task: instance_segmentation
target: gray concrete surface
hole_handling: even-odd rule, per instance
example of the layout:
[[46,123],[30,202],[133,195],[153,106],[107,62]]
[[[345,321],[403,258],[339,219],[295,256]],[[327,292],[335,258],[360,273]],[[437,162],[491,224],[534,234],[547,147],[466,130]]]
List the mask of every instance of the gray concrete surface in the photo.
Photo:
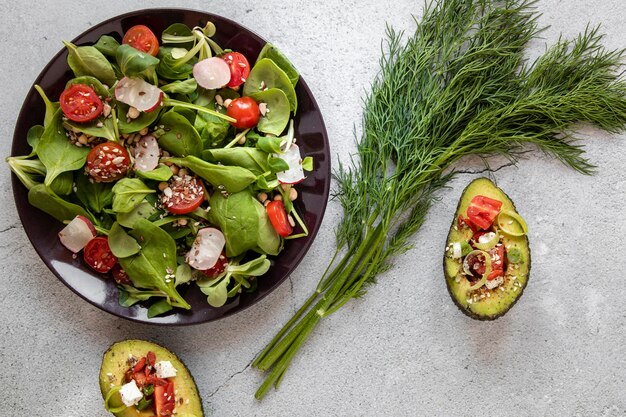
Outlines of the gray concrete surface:
[[[341,215],[338,204],[331,202],[316,243],[290,280],[252,309],[218,322],[186,328],[164,328],[138,325],[106,314],[79,299],[47,270],[26,238],[13,203],[8,167],[0,170],[0,257],[2,261],[0,304],[0,417],[44,416],[85,417],[106,415],[96,381],[101,355],[111,342],[125,338],[148,338],[176,350],[194,373],[208,416],[478,416],[626,416],[626,315],[624,261],[626,221],[624,217],[626,135],[612,136],[585,129],[588,156],[599,166],[597,175],[586,178],[535,152],[516,167],[505,167],[495,175],[529,223],[534,255],[531,281],[522,300],[504,317],[492,323],[475,322],[457,311],[445,290],[440,258],[446,232],[461,190],[475,175],[467,174],[458,178],[431,211],[427,223],[414,239],[417,249],[398,259],[395,265],[362,300],[356,301],[322,323],[295,359],[280,390],[259,403],[252,397],[263,376],[248,366],[254,356],[292,314],[316,284],[320,264],[329,261],[334,229]],[[1,1],[0,59],[0,155],[8,155],[15,120],[23,98],[42,67],[61,48],[60,39],[69,39],[101,20],[137,8],[168,5],[207,10],[237,20],[275,43],[291,58],[312,88],[325,117],[332,145],[333,161],[346,160],[354,148],[351,132],[360,115],[360,98],[375,74],[386,21],[398,29],[412,29],[411,13],[419,14],[422,2],[381,0],[349,1],[177,1],[97,2],[92,0],[43,2],[30,0],[19,2]],[[586,23],[602,24],[608,48],[626,47],[626,1],[540,0],[541,24],[550,26],[528,51],[534,57],[562,33],[570,37],[585,29]],[[482,169],[477,159],[462,161],[469,172]]]

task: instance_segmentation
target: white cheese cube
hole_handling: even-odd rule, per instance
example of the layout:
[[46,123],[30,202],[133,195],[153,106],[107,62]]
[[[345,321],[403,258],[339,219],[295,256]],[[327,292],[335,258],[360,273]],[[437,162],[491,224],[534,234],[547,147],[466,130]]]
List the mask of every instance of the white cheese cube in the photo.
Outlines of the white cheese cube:
[[139,403],[139,402],[143,397],[143,393],[141,392],[136,384],[135,380],[131,380],[130,382],[122,386],[119,392],[121,396],[122,402],[128,407],[134,406]]
[[170,361],[160,361],[155,364],[156,373],[157,377],[162,378],[168,378],[175,377],[177,373],[176,369],[174,367]]

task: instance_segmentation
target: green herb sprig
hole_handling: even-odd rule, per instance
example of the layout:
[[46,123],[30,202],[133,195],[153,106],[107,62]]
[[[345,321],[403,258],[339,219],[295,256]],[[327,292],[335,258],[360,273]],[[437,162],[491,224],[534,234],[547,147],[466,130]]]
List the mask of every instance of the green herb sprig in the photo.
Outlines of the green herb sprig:
[[381,70],[364,102],[361,137],[357,141],[358,152],[348,165],[340,165],[335,174],[338,186],[336,196],[342,205],[344,216],[336,232],[337,248],[328,268],[311,296],[253,362],[253,366],[269,374],[255,395],[261,400],[272,385],[278,388],[292,359],[322,318],[332,314],[353,298],[362,296],[378,275],[390,268],[392,257],[410,249],[409,239],[424,223],[426,214],[437,194],[455,175],[452,165],[465,155],[503,155],[515,162],[530,143],[583,174],[592,174],[594,167],[584,156],[583,146],[577,141],[574,130],[582,122],[610,132],[620,132],[626,125],[626,81],[617,73],[625,51],[608,51],[603,48],[598,30],[589,28],[572,41],[561,39],[531,65],[524,62],[524,46],[539,33],[533,1],[443,0],[427,4],[414,34],[404,41],[403,35],[388,27],[386,46],[380,61]]

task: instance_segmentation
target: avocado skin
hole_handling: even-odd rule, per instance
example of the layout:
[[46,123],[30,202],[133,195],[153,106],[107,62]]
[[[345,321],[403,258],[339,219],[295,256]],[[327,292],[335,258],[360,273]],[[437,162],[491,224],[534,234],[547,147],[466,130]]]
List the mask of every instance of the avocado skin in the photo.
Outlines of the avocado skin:
[[[102,363],[99,376],[99,383],[101,392],[104,400],[108,391],[109,382],[105,378],[110,371],[115,375],[116,370],[113,365],[111,359],[118,357],[120,359],[115,363],[124,365],[119,369],[127,369],[126,360],[127,362],[128,356],[119,354],[126,351],[136,352],[132,354],[138,358],[146,355],[147,351],[155,352],[157,360],[169,360],[178,371],[175,381],[175,389],[179,391],[184,391],[187,389],[193,393],[196,398],[188,404],[176,408],[184,408],[181,414],[175,414],[187,417],[204,417],[204,411],[202,402],[193,376],[184,363],[177,355],[164,347],[152,342],[136,339],[129,339],[116,342],[111,345],[103,355]],[[144,417],[155,416],[152,412],[148,413],[144,412],[139,413],[133,409],[132,415],[125,412],[134,408],[134,406],[114,415],[120,417],[125,417],[129,415],[140,417]],[[121,380],[123,375],[116,375]],[[170,357],[164,358],[164,353]],[[137,352],[137,347],[142,351]],[[183,376],[188,379],[183,381]]]
[[[519,294],[511,304],[505,309],[493,315],[479,315],[464,307],[457,299],[454,295],[450,282],[447,278],[446,273],[446,251],[444,246],[443,267],[444,275],[448,292],[453,301],[459,310],[469,317],[473,319],[484,321],[493,321],[505,315],[517,302],[522,296],[530,278],[531,260],[531,251],[527,235],[524,237],[525,243],[528,253],[528,271],[526,277],[526,282],[524,286],[519,289]],[[512,199],[501,189],[488,178],[484,177],[480,177],[470,182],[465,188],[462,193],[456,208],[454,217],[451,224],[446,240],[446,247],[449,244],[452,232],[457,221],[463,201],[469,188],[475,183],[479,181],[486,181],[492,186],[500,191],[508,198],[517,214],[517,209]]]

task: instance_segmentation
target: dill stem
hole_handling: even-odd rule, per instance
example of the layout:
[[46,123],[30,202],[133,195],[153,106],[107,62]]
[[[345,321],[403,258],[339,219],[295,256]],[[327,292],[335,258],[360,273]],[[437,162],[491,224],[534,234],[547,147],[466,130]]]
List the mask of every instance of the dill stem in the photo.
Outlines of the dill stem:
[[361,243],[355,253],[349,258],[343,259],[351,259],[349,263],[337,276],[333,283],[314,307],[279,341],[274,344],[269,351],[264,350],[264,354],[255,360],[256,366],[260,370],[265,371],[272,367],[289,348],[301,332],[306,331],[308,334],[307,328],[315,325],[319,319],[314,316],[324,317],[328,307],[332,304],[342,288],[345,282],[364,259],[368,259],[377,246],[372,244],[372,242],[377,242],[385,230],[379,224],[375,229],[366,234],[366,238]]
[[321,292],[318,288],[313,293],[298,310],[294,315],[281,329],[275,336],[257,356],[252,363],[252,367],[260,367],[261,362],[268,354],[272,349],[282,338],[285,333],[291,329],[291,328],[298,320],[309,308],[312,303],[317,300]]
[[375,274],[374,272],[376,267],[378,266],[382,256],[384,255],[385,239],[386,234],[383,234],[377,243],[377,249],[373,259],[369,261],[369,265],[365,273],[359,276],[359,274],[355,274],[356,282],[353,280],[348,281],[344,286],[346,289],[341,291],[342,295],[331,305],[326,314],[327,315],[333,314],[347,302],[354,297],[366,281]]
[[[343,292],[345,282],[357,277],[371,258],[372,253],[376,253],[375,258],[379,257],[384,246],[386,231],[381,223],[366,238],[359,246],[358,250],[351,258],[350,264],[338,277],[334,284],[308,313],[277,347],[278,351],[270,350],[262,361],[255,360],[261,370],[272,368],[255,394],[255,398],[262,399],[272,386],[278,387],[295,355],[322,318],[337,310],[332,306],[338,298],[343,301]],[[369,276],[376,264],[370,262],[365,276]],[[279,345],[284,344],[284,348]],[[341,293],[341,297],[337,298]]]
[[278,362],[267,375],[264,381],[255,393],[255,398],[259,400],[262,399],[274,384],[277,388],[282,379],[286,370],[290,364],[298,350],[314,329],[321,318],[321,316],[314,314],[306,327],[297,337],[289,347],[289,349],[283,354],[281,356]]
[[285,333],[290,330],[302,315],[306,312],[313,302],[317,300],[321,294],[328,288],[343,269],[350,258],[353,249],[349,250],[347,254],[343,258],[326,279],[323,278],[328,272],[332,266],[339,252],[339,247],[335,252],[335,254],[329,263],[317,287],[313,293],[304,303],[293,316],[281,329],[275,336],[257,356],[251,365],[254,367],[259,367],[261,362],[269,352],[282,338]]

